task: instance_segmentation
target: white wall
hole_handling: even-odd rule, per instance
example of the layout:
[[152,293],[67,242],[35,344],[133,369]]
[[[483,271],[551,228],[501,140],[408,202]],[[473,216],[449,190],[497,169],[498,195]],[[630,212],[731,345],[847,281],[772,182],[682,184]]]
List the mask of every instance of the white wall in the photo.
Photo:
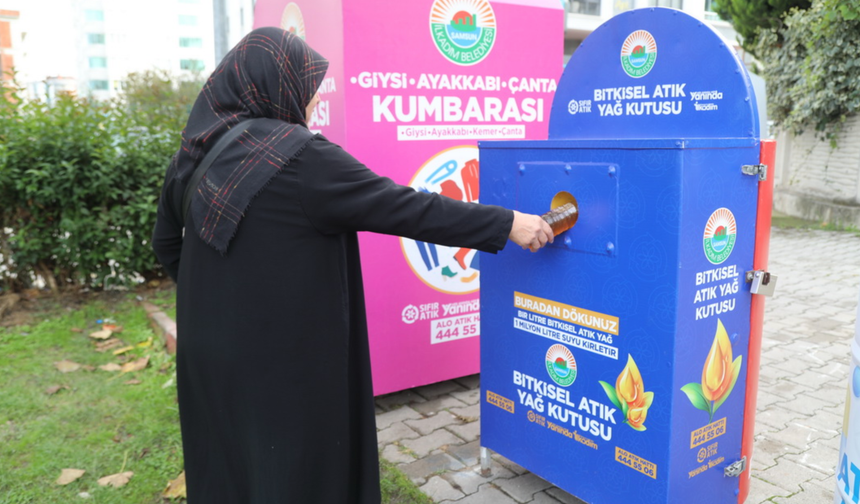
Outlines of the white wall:
[[807,131],[797,137],[782,131],[777,137],[777,152],[774,203],[774,209],[780,212],[817,221],[860,227],[860,115],[854,115],[847,119],[837,140],[837,149],[831,148],[829,141],[823,140],[813,131]]

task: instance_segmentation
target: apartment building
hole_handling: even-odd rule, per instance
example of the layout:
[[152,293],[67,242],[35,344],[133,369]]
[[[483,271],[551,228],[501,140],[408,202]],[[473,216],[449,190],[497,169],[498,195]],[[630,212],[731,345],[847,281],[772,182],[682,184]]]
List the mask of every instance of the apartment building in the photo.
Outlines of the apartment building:
[[10,71],[14,68],[15,54],[16,49],[14,41],[20,38],[17,28],[17,21],[21,14],[15,10],[0,9],[0,80],[11,80],[12,78]]
[[58,87],[97,99],[111,99],[121,88],[128,73],[156,69],[166,70],[180,78],[189,78],[199,74],[204,76],[215,68],[213,11],[212,0],[150,0],[146,2],[127,0],[0,0],[0,12],[14,5],[19,13],[19,36],[11,35],[16,46],[15,67],[19,74],[19,82],[25,85],[32,97],[52,96]]
[[136,2],[109,0],[72,0],[74,8],[75,43],[78,48],[76,75],[80,92],[100,99],[109,98],[121,89],[123,80],[129,73],[153,69],[164,69],[180,77],[190,77],[214,69],[213,13],[210,0],[150,0],[146,2]]
[[[129,0],[0,0],[0,70],[4,71],[14,63],[21,83],[26,84],[31,96],[48,96],[57,91],[75,91],[80,95],[103,99],[115,96],[128,73],[152,69],[164,69],[179,77],[204,76],[213,70],[221,56],[252,28],[254,0],[151,0],[144,2]],[[712,9],[713,0],[560,0],[566,8],[565,44],[565,62],[588,34],[611,17],[629,9],[656,6],[677,8],[704,20],[724,35],[746,62],[750,60],[736,42],[736,35],[730,24],[719,19]]]

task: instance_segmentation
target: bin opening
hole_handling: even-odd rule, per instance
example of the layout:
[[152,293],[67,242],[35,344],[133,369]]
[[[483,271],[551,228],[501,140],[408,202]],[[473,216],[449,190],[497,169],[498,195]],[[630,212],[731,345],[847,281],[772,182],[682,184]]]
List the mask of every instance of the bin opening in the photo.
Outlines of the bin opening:
[[551,202],[551,210],[541,216],[552,228],[554,237],[574,227],[578,219],[578,204],[575,197],[565,191],[561,191],[554,196]]

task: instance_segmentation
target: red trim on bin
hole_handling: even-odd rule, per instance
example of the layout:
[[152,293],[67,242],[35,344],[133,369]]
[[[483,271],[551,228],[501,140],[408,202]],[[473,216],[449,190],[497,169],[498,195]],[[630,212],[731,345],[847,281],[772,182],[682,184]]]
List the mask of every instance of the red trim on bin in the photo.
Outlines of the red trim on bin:
[[[763,326],[765,297],[761,295],[753,295],[751,300],[750,333],[748,354],[746,396],[744,415],[741,455],[747,459],[746,471],[740,476],[738,503],[743,504],[749,493],[753,447],[755,430],[755,422]],[[760,163],[767,165],[767,180],[759,182],[754,256],[753,265],[754,270],[766,270],[768,262],[775,169],[776,142],[772,140],[761,140]]]

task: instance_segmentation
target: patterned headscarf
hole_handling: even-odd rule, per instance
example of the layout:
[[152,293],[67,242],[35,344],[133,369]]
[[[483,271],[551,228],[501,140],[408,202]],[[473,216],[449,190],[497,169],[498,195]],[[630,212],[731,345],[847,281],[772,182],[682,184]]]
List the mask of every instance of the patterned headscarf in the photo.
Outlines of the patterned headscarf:
[[256,122],[223,150],[196,188],[191,201],[191,219],[197,235],[224,255],[250,202],[277,173],[306,146],[312,137],[305,122],[305,110],[320,85],[329,63],[298,37],[278,28],[268,27],[254,30],[238,43],[224,58],[209,78],[196,100],[183,133],[181,147],[174,157],[175,177],[186,183],[197,166],[220,137],[241,121],[253,118],[270,119]]

